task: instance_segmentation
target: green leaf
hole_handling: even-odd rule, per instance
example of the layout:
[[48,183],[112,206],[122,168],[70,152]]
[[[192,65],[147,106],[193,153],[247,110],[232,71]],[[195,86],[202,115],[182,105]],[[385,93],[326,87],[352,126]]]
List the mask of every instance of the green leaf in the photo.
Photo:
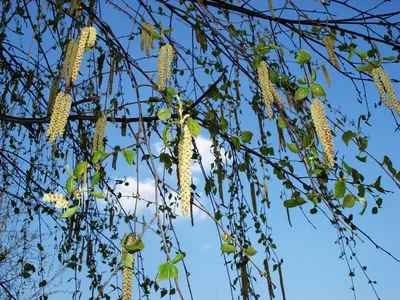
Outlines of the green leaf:
[[176,256],[172,261],[173,264],[175,264],[182,260],[185,256],[185,255],[184,253],[180,253],[176,255]]
[[293,208],[306,203],[306,202],[307,201],[300,197],[296,197],[289,200],[285,200],[283,204],[286,208]]
[[160,265],[158,269],[158,281],[165,280],[171,278],[178,280],[178,269],[174,264],[170,262],[165,262],[167,263],[160,264]]
[[73,192],[75,188],[74,177],[69,177],[66,183],[66,187],[67,193],[69,193]]
[[300,49],[297,55],[296,59],[297,63],[302,64],[309,62],[311,60],[311,56],[306,50],[302,49]]
[[326,96],[326,93],[323,87],[319,84],[312,84],[310,87],[311,92],[316,96]]
[[135,242],[135,243],[131,245],[124,245],[124,248],[131,252],[131,251],[134,252],[142,251],[145,247],[145,245],[141,239],[140,239],[136,241]]
[[252,139],[253,135],[253,133],[249,131],[244,131],[241,135],[240,139],[241,139],[242,142],[246,143],[250,143]]
[[395,56],[392,56],[388,57],[384,57],[383,59],[387,61],[392,61],[396,59],[396,57]]
[[360,50],[356,52],[359,56],[365,59],[369,59],[368,58],[367,52],[363,50]]
[[280,116],[277,120],[277,124],[279,128],[283,129],[286,128],[286,124],[285,123]]
[[105,199],[105,198],[104,194],[100,191],[90,191],[89,194],[97,198],[101,199]]
[[160,120],[164,121],[165,120],[169,120],[167,119],[171,118],[171,110],[168,108],[164,108],[159,111],[157,115]]
[[78,205],[67,209],[64,213],[59,216],[59,218],[67,218],[73,216],[77,211],[79,209],[80,205]]
[[300,76],[299,77],[297,80],[298,83],[301,84],[307,84],[307,82],[302,78],[304,77]]
[[353,137],[354,137],[354,133],[353,132],[349,130],[350,131],[347,131],[343,134],[342,139],[346,145],[347,147],[348,145],[348,144]]
[[297,89],[295,93],[294,99],[295,101],[304,99],[305,98],[306,98],[309,92],[309,89],[305,87],[301,87]]
[[189,117],[187,121],[187,123],[189,130],[192,135],[196,137],[200,134],[201,130],[201,128],[199,124],[193,119]]
[[359,198],[357,199],[363,206],[363,208],[362,211],[358,214],[363,215],[365,213],[367,206],[367,201],[363,198]]
[[315,71],[316,70],[312,70],[311,76],[312,82],[315,82],[316,78],[317,80],[317,75]]
[[92,181],[91,187],[93,188],[100,180],[101,179],[101,175],[99,171],[97,169],[93,176]]
[[348,194],[344,197],[342,205],[343,208],[350,208],[354,207],[356,200],[354,196],[350,194]]
[[170,139],[170,134],[169,127],[171,126],[166,126],[163,131],[162,138],[165,146],[168,146],[168,143]]
[[85,162],[79,162],[74,171],[74,175],[76,179],[78,179],[82,176],[86,169],[87,165],[87,163]]
[[123,260],[122,262],[124,266],[124,267],[131,268],[131,270],[134,266],[134,258],[135,254],[131,254],[129,253],[123,256]]
[[247,247],[246,252],[247,255],[250,256],[254,256],[257,252],[252,246],[248,246],[250,247]]
[[334,188],[334,194],[333,199],[338,199],[344,197],[346,190],[346,185],[344,181],[339,180],[335,183]]
[[296,144],[292,143],[291,143],[287,144],[287,145],[290,151],[294,153],[298,153],[300,152]]
[[361,138],[358,139],[360,147],[360,151],[365,151],[368,146],[368,140],[364,138],[359,137]]
[[241,142],[240,144],[240,139],[238,137],[232,136],[231,139],[236,151],[239,151],[240,150]]
[[230,254],[231,253],[237,252],[236,251],[236,246],[232,244],[228,243],[223,243],[220,248],[222,252]]
[[122,152],[122,154],[126,161],[129,165],[132,165],[134,158],[135,152],[131,150],[125,149],[123,149]]
[[366,64],[368,65],[364,65],[356,67],[356,70],[360,72],[371,72],[373,68],[370,64]]
[[101,149],[94,154],[91,161],[93,162],[91,163],[96,163],[98,162],[106,156],[107,154],[102,147]]
[[67,164],[65,168],[67,172],[70,176],[70,177],[74,177],[75,179],[75,177],[71,171],[70,168],[69,164],[68,166]]

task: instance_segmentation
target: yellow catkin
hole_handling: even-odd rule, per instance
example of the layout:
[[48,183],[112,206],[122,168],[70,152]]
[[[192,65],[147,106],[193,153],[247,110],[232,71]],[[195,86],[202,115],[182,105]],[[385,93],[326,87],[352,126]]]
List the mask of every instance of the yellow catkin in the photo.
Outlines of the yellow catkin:
[[72,71],[70,79],[71,79],[71,82],[74,82],[77,78],[82,60],[83,56],[87,43],[90,31],[90,27],[84,27],[81,32],[79,36],[78,44],[76,54]]
[[104,113],[97,121],[96,123],[94,136],[93,139],[92,153],[95,153],[102,148],[103,144],[103,140],[105,132],[106,125],[107,119],[107,113]]
[[262,61],[257,69],[257,71],[259,79],[262,92],[262,94],[266,107],[268,117],[271,121],[273,119],[272,104],[275,99],[283,109],[284,107],[284,101],[276,90],[271,81],[269,77],[269,71],[267,65],[265,61]]
[[393,108],[391,104],[386,95],[386,93],[378,74],[377,69],[374,69],[373,68],[372,73],[373,80],[378,89],[379,92],[382,100],[389,109],[391,109]]
[[63,100],[62,110],[61,110],[58,119],[59,117],[57,124],[57,134],[59,137],[63,137],[63,136],[70,112],[70,111],[72,104],[72,100],[70,95],[68,94],[64,94],[62,101]]
[[62,77],[67,78],[67,73],[69,70],[70,63],[72,54],[73,54],[76,41],[74,40],[70,40],[67,45],[67,46],[64,58],[63,67],[61,74]]
[[400,104],[398,100],[389,77],[386,72],[382,67],[379,67],[376,71],[379,75],[384,86],[391,101],[393,106],[400,117]]
[[95,28],[94,27],[90,27],[89,30],[89,35],[87,41],[87,47],[89,48],[93,48],[95,44],[97,36],[97,32]]
[[55,140],[57,136],[57,123],[60,117],[60,114],[63,108],[62,109],[63,103],[63,98],[65,94],[63,92],[59,92],[56,97],[53,112],[52,111],[50,122],[46,135],[49,139],[48,142],[52,144]]
[[272,2],[272,0],[268,0],[269,9],[271,14],[272,18],[275,19],[275,14]]
[[[131,300],[132,298],[132,291],[133,279],[134,259],[134,254],[129,254],[129,253],[125,255],[132,255],[133,257],[133,261],[132,268],[130,268],[126,266],[123,267],[123,273],[122,292],[122,300]],[[128,245],[132,245],[135,241],[133,237],[131,235],[127,240],[126,244]]]
[[147,56],[150,56],[150,48],[154,49],[155,48],[154,43],[154,39],[152,35],[152,34],[154,31],[154,27],[152,23],[144,23],[142,27],[141,34],[141,49],[142,51],[145,50]]
[[165,70],[166,62],[165,62],[167,54],[167,49],[166,45],[162,45],[159,50],[158,61],[158,89],[160,92],[165,90]]
[[55,208],[68,208],[69,204],[69,202],[63,195],[59,194],[54,194],[50,193],[48,194],[44,194],[43,199],[44,202],[54,202],[55,204]]
[[57,77],[53,80],[52,84],[49,97],[47,108],[47,115],[50,115],[53,110],[54,105],[56,97],[58,93],[59,87],[59,78]]
[[335,45],[334,46],[335,39],[331,36],[327,36],[322,38],[322,42],[323,42],[328,53],[329,58],[331,63],[336,69],[340,70],[340,66],[336,56],[335,51],[334,53]]
[[268,287],[269,295],[271,300],[274,298],[275,298],[274,291],[272,284],[272,281],[270,273],[268,259],[264,259],[264,266],[266,277],[267,275]]
[[324,152],[332,168],[335,164],[334,159],[334,146],[332,138],[330,129],[328,125],[324,109],[323,103],[316,97],[311,104],[311,113],[312,119],[316,129],[317,134],[320,140],[324,150]]
[[73,72],[74,67],[77,54],[78,46],[78,42],[74,40],[73,40],[69,43],[71,43],[71,52],[68,61],[65,61],[64,64],[65,65],[67,69],[67,74],[66,72],[65,77],[67,84],[68,87],[70,82],[72,72]]
[[273,118],[273,114],[271,104],[272,106],[273,99],[273,95],[271,89],[270,91],[270,86],[268,82],[269,81],[268,68],[265,62],[263,61],[262,61],[257,69],[257,71],[260,83],[262,94],[266,107],[268,117],[271,121]]
[[331,80],[328,72],[325,66],[325,64],[322,64],[322,70],[326,81],[329,87],[331,86]]
[[179,179],[181,194],[181,202],[182,214],[185,216],[189,214],[191,195],[191,165],[192,147],[191,134],[189,130],[188,125],[184,125],[183,138],[180,142],[178,146],[178,161],[179,175]]
[[174,53],[173,47],[169,44],[166,45],[167,49],[167,55],[166,70],[166,80],[169,82],[171,82],[171,67],[173,59]]

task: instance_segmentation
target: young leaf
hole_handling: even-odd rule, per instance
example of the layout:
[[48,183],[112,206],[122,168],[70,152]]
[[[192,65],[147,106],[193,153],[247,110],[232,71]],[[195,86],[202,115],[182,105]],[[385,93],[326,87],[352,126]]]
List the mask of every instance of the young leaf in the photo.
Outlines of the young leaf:
[[280,116],[277,121],[277,123],[278,127],[282,129],[286,128],[286,124],[285,123]]
[[313,96],[326,96],[326,93],[323,87],[319,84],[312,84],[310,87],[311,92],[315,95]]
[[93,176],[92,181],[91,187],[93,188],[100,180],[101,179],[101,175],[99,171],[96,170],[96,171]]
[[244,131],[241,135],[240,139],[241,139],[242,142],[246,143],[250,143],[253,136],[253,133],[249,131]]
[[296,144],[292,143],[290,143],[286,145],[288,146],[288,147],[291,152],[295,153],[299,153],[299,150]]
[[237,252],[236,251],[236,246],[232,244],[227,243],[223,243],[220,248],[222,252],[230,254],[231,253]]
[[158,115],[158,118],[163,121],[168,119],[171,118],[171,110],[168,108],[164,108],[160,110],[157,115]]
[[100,191],[92,191],[94,192],[89,192],[89,194],[97,198],[101,199],[105,199],[105,198],[104,194]]
[[358,214],[363,215],[365,213],[367,206],[367,201],[363,198],[359,198],[357,199],[363,206],[363,208],[362,211]]
[[123,256],[123,260],[122,262],[124,266],[124,267],[133,268],[134,266],[134,255],[136,254],[131,254],[129,253]]
[[307,97],[308,93],[309,93],[309,89],[304,87],[301,87],[297,89],[295,93],[294,100],[301,100]]
[[131,150],[123,149],[122,152],[122,154],[125,159],[129,165],[132,165],[134,158],[135,152]]
[[350,208],[354,207],[356,200],[354,196],[350,194],[348,194],[344,197],[342,205],[343,208]]
[[142,251],[145,247],[145,246],[142,240],[140,239],[138,240],[133,244],[131,245],[124,245],[125,249],[126,249],[131,252],[131,251],[134,252]]
[[85,162],[79,162],[74,171],[74,175],[76,179],[79,179],[83,174],[84,173],[87,166],[87,163]]
[[79,209],[80,205],[78,205],[67,209],[64,213],[59,216],[59,218],[67,218],[73,216],[77,211]]
[[66,187],[67,193],[71,193],[75,188],[74,177],[69,177],[66,183]]
[[182,260],[185,256],[185,254],[183,253],[179,253],[172,261],[173,264],[175,264]]
[[252,246],[248,246],[250,247],[247,247],[246,252],[247,255],[250,256],[254,256],[257,252]]
[[297,63],[302,64],[309,62],[311,60],[311,56],[306,50],[302,49],[300,49],[297,55],[296,59]]
[[201,128],[199,124],[193,119],[189,117],[187,121],[187,123],[189,130],[192,135],[196,137],[200,134],[201,130]]
[[334,194],[333,199],[338,199],[344,197],[346,190],[346,185],[344,181],[339,180],[335,183],[334,188]]
[[347,131],[343,134],[342,139],[346,145],[347,147],[349,142],[354,136],[354,133],[353,132],[349,130],[350,131]]
[[170,262],[167,262],[160,265],[158,269],[158,278],[157,280],[159,281],[171,278],[178,280],[178,269],[174,264]]

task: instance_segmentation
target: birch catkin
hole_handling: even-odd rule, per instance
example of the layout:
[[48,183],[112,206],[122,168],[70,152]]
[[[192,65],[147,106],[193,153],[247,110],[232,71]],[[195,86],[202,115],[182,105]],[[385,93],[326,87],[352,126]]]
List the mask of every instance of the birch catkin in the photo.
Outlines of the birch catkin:
[[92,154],[95,153],[102,148],[103,144],[103,140],[105,132],[105,130],[107,119],[107,113],[105,113],[97,120],[96,124],[95,131],[93,139]]
[[334,146],[332,138],[330,129],[327,122],[323,104],[318,98],[313,100],[311,107],[311,113],[312,119],[316,129],[317,134],[320,140],[324,150],[324,152],[332,168],[335,164],[334,159]]
[[332,36],[328,35],[330,36],[323,37],[322,40],[328,53],[329,58],[331,63],[336,69],[340,70],[340,66],[336,56],[335,51],[334,53],[335,46],[334,44],[335,40]]
[[388,99],[386,95],[386,93],[378,74],[377,69],[373,69],[372,72],[372,74],[373,80],[378,89],[379,92],[382,100],[387,107],[391,110],[393,107]]
[[64,131],[69,115],[72,103],[71,96],[68,94],[64,94],[63,92],[59,92],[55,100],[54,109],[51,118],[49,126],[45,136],[49,137],[48,143],[53,143],[56,139],[57,136],[63,137]]
[[284,107],[284,101],[274,87],[269,77],[269,71],[267,65],[265,61],[261,61],[261,62],[257,70],[258,75],[262,92],[262,94],[266,107],[268,117],[271,121],[273,119],[272,104],[275,99],[283,109]]
[[189,130],[188,125],[184,125],[183,139],[180,142],[178,146],[178,161],[179,175],[179,179],[181,194],[181,205],[182,213],[184,216],[188,215],[190,207],[191,193],[191,165],[192,147],[191,134]]
[[[132,298],[132,294],[133,274],[134,265],[135,261],[134,254],[128,253],[125,254],[127,255],[131,255],[133,259],[132,267],[131,268],[126,266],[123,267],[123,274],[122,293],[122,300],[131,300]],[[132,245],[135,241],[133,237],[129,236],[126,243],[128,245]]]
[[165,90],[165,81],[166,79],[169,83],[171,80],[171,68],[173,57],[173,47],[169,44],[167,44],[160,47],[158,58],[158,89],[160,92]]
[[152,34],[154,31],[154,27],[152,23],[145,23],[142,25],[141,36],[141,49],[142,51],[145,50],[147,56],[150,56],[150,48],[153,49],[155,48],[154,43],[154,39],[152,35]]
[[[398,100],[392,85],[390,79],[385,70],[381,67],[374,69],[378,75],[379,73],[379,75],[384,87],[386,90],[392,104],[399,116],[400,116],[400,104]],[[382,94],[380,90],[381,95],[382,97]],[[382,100],[384,101],[383,97]]]
[[90,32],[90,28],[88,27],[84,27],[80,33],[78,43],[76,55],[70,79],[73,83],[77,78],[82,60],[83,56],[88,40]]

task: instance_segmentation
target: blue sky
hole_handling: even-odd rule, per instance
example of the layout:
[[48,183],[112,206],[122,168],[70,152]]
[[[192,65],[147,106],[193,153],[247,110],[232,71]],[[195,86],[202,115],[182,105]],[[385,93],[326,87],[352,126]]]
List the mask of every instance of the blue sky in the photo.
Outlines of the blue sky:
[[[353,299],[348,268],[345,259],[340,259],[341,249],[336,243],[338,233],[322,213],[310,215],[311,203],[301,206],[315,228],[310,224],[299,209],[290,209],[292,227],[288,224],[286,210],[282,205],[284,189],[270,169],[265,172],[272,177],[267,183],[272,207],[265,212],[279,258],[284,260],[283,271],[287,299],[310,300]],[[230,289],[220,248],[220,240],[214,223],[202,213],[195,212],[195,226],[191,227],[189,218],[178,217],[173,223],[182,249],[188,255],[185,259],[194,299],[230,299]],[[355,223],[377,243],[395,256],[400,258],[400,247],[397,230],[400,226],[398,215],[400,208],[398,188],[384,176],[382,182],[383,187],[396,192],[385,196],[382,208],[376,216],[371,214],[373,199],[367,199],[370,204],[364,216],[358,216],[362,206],[358,204],[351,210],[346,210],[346,214],[353,213]],[[371,137],[368,149],[381,162],[384,154],[391,158],[395,167],[400,165],[400,160],[397,151],[399,147],[398,132],[394,132],[395,122],[390,112],[383,106],[373,107],[373,103],[379,102],[379,92],[371,82],[366,87],[372,115],[369,122],[372,126],[365,126],[363,133]],[[400,297],[400,287],[397,282],[400,274],[399,263],[377,249],[363,236],[364,243],[356,238],[355,252],[362,266],[366,265],[371,280],[377,281],[376,289],[381,299],[396,299]],[[328,70],[332,80],[332,87],[327,87],[320,70],[317,79],[325,88],[329,102],[336,108],[340,108],[351,120],[366,112],[365,105],[359,104],[352,84],[328,65]],[[144,163],[140,164],[140,178],[136,178],[135,166],[129,167],[120,156],[116,171],[110,170],[111,161],[107,161],[109,170],[107,175],[114,179],[128,178],[129,186],[117,188],[123,195],[130,196],[136,193],[136,182],[139,181],[141,198],[151,201],[155,200],[152,177]],[[365,182],[374,182],[378,173],[382,173],[381,169],[368,158],[366,165],[354,159],[359,152],[354,145],[347,147],[341,140],[339,131],[335,141],[335,148],[351,166],[356,168],[367,177]],[[165,262],[165,256],[160,250],[160,238],[150,229],[143,238],[146,247],[142,254],[144,267],[151,278],[156,279],[158,264]],[[351,270],[355,271],[354,283],[358,299],[375,299],[373,292],[355,259],[349,259]],[[126,36],[137,27],[128,20],[120,17],[116,10],[110,9],[103,15],[118,36]],[[212,161],[210,136],[204,128],[197,142],[208,175]],[[112,124],[107,124],[106,135],[109,140],[107,151],[116,145],[124,146],[132,143],[132,137],[119,138],[119,130]],[[211,210],[210,202],[202,191],[204,181],[197,165],[193,161],[193,181],[198,187],[197,191],[204,206]],[[242,125],[242,130],[258,131],[258,125],[251,111],[244,110]],[[129,42],[127,38],[121,38],[121,42],[135,59],[145,55],[139,51],[139,38]],[[258,237],[251,228],[248,235],[253,245],[259,252],[253,259],[260,267],[265,256],[264,249],[257,243]],[[191,42],[181,37],[189,36],[189,28],[175,26],[171,37],[184,44]],[[268,299],[267,283],[254,272],[256,289],[263,299]],[[61,289],[71,291],[75,284],[73,280],[67,283],[74,273],[68,269],[59,279],[62,284]],[[156,57],[139,61],[141,66],[151,74],[156,68]],[[278,149],[275,121],[264,121],[272,135],[269,141]],[[89,280],[82,271],[81,278],[82,299],[88,299]],[[184,295],[188,294],[182,263],[179,263],[180,285]],[[295,1],[303,8],[324,8],[316,1]],[[151,140],[152,152],[156,154],[163,148],[162,142],[153,136]],[[139,219],[143,214],[148,221],[152,215],[151,208],[139,205]],[[385,68],[391,77],[399,77],[396,65],[387,64]],[[136,101],[133,90],[125,88],[125,102]],[[154,94],[146,87],[141,95],[142,101]],[[133,209],[128,198],[122,198],[125,210]],[[176,175],[166,177],[168,182],[176,188]],[[103,282],[108,279],[111,270],[103,267]],[[71,299],[71,294],[59,294],[55,297],[61,299]],[[121,273],[111,283],[121,285]],[[121,223],[120,235],[130,230]],[[233,297],[237,300],[240,293],[238,285]],[[275,283],[280,282],[275,271],[272,276]],[[279,287],[275,291],[276,299],[281,299]],[[169,287],[169,282],[159,282],[160,287]],[[151,295],[148,299],[159,299],[159,293]],[[104,201],[98,200],[99,209],[104,208]],[[134,286],[135,296],[139,290],[136,280]],[[207,77],[200,75],[201,80],[209,84]],[[126,88],[130,83],[125,79],[121,82]],[[326,108],[327,114],[334,119],[335,115]],[[258,5],[265,5],[266,1],[254,1]],[[117,298],[115,291],[110,294],[113,300]],[[389,49],[382,47],[381,51],[389,54]],[[132,116],[137,116],[137,111],[130,109]],[[400,90],[397,83],[395,90],[400,96]],[[237,272],[229,271],[234,278]],[[152,55],[157,55],[157,49],[152,51]],[[249,146],[257,147],[255,141]],[[279,8],[279,1],[273,2]],[[396,8],[394,3],[387,6]],[[180,298],[175,294],[171,299]],[[293,56],[287,58],[294,62]],[[311,51],[305,44],[304,49]],[[290,155],[294,156],[288,152],[281,155]],[[248,81],[243,80],[242,87]],[[139,80],[144,78],[137,74]],[[85,73],[83,63],[81,69]],[[109,285],[106,292],[111,290]]]

